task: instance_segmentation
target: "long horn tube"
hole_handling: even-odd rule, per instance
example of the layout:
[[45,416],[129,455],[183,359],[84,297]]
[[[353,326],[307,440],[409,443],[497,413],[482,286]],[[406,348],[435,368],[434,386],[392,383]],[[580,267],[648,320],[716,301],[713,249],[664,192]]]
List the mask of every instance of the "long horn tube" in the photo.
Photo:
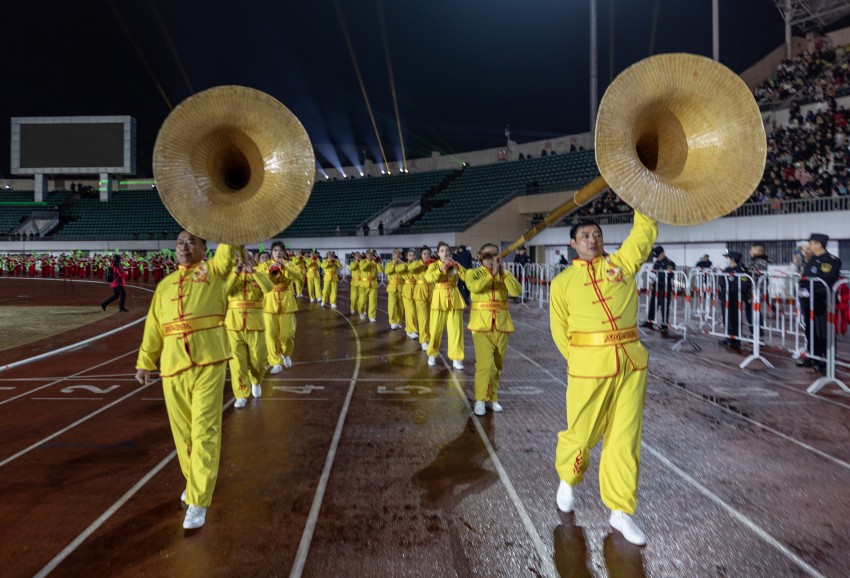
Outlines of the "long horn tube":
[[609,187],[604,178],[600,176],[593,180],[571,196],[570,199],[549,213],[543,221],[530,230],[525,233],[509,246],[500,253],[500,259],[505,257],[536,236],[546,228],[572,212],[585,205]]

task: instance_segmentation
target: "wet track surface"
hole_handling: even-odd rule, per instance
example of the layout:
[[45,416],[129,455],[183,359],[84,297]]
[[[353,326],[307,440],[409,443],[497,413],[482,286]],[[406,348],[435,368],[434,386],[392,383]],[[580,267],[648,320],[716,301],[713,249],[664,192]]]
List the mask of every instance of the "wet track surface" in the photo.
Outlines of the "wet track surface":
[[[642,336],[651,354],[637,520],[648,534],[649,546],[639,550],[610,529],[597,489],[598,448],[585,481],[577,490],[576,514],[560,515],[553,504],[557,480],[553,462],[557,431],[565,427],[565,365],[549,336],[547,310],[510,305],[517,330],[510,340],[500,397],[506,412],[477,419],[469,412],[474,366],[471,337],[466,336],[466,371],[452,372],[443,357],[431,368],[417,344],[387,326],[385,311],[374,325],[346,315],[345,297],[338,312],[301,300],[293,367],[264,381],[264,396],[235,411],[227,385],[220,476],[204,528],[184,532],[179,495],[183,488],[158,382],[146,388],[131,380],[141,324],[77,350],[0,373],[0,557],[3,576],[32,576],[48,569],[51,576],[615,576],[846,576],[850,561],[850,397],[829,386],[816,397],[805,393],[815,374],[795,367],[786,352],[768,350],[774,368],[737,369],[742,357],[700,336],[701,352],[671,352],[673,341],[650,331]],[[125,324],[145,314],[149,293],[130,290],[130,316],[106,315],[102,321],[43,343],[1,351],[2,365]],[[103,284],[62,294],[58,283],[0,279],[0,303],[26,293],[28,304],[59,298],[98,305]]]

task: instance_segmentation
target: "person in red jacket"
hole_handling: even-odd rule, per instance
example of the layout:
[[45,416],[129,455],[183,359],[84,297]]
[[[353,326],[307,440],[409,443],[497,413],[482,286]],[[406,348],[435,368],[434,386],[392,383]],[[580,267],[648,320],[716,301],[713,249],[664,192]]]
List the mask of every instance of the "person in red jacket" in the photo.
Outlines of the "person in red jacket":
[[121,265],[121,254],[114,254],[110,268],[112,273],[111,286],[113,290],[113,295],[101,304],[101,307],[105,312],[108,305],[117,299],[119,300],[119,311],[124,312],[128,311],[125,307],[126,294],[125,289],[125,280],[128,274]]

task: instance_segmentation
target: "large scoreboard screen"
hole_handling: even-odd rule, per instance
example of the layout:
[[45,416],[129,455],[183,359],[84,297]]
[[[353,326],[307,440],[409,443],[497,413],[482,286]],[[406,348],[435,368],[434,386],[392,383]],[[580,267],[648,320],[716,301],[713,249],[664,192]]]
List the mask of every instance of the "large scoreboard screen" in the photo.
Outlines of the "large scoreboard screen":
[[134,174],[136,166],[135,118],[127,116],[103,116],[99,117],[13,117],[11,141],[11,173],[16,174],[95,174],[99,173]]

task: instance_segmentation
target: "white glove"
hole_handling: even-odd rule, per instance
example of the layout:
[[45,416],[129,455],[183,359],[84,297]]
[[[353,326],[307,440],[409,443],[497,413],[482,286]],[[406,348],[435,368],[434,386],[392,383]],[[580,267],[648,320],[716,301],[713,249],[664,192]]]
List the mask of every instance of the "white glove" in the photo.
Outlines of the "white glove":
[[808,298],[810,297],[810,293],[808,289],[800,289],[798,293],[798,297]]

